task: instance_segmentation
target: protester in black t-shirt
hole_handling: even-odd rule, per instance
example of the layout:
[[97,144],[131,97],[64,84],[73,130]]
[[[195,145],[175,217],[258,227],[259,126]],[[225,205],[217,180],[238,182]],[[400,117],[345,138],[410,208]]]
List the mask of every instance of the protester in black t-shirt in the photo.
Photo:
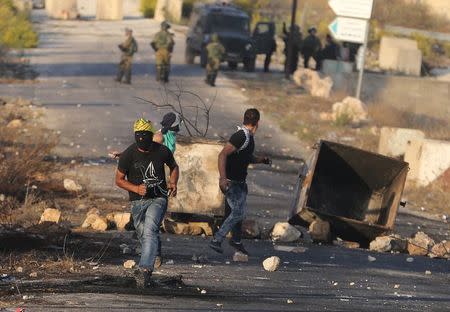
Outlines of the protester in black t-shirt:
[[[141,118],[134,123],[135,143],[130,146],[121,154],[116,175],[116,184],[129,192],[129,197],[131,204],[132,216],[137,235],[141,243],[142,249],[139,266],[143,269],[144,279],[144,288],[151,285],[151,276],[160,243],[159,229],[167,208],[167,196],[176,196],[179,172],[178,167],[170,150],[163,145],[152,141],[154,131],[150,122]],[[170,168],[170,179],[167,186],[165,177],[164,164]]]
[[225,220],[210,243],[210,247],[220,253],[224,253],[221,245],[228,232],[232,231],[232,238],[229,244],[241,253],[248,254],[241,241],[242,227],[242,222],[244,217],[246,205],[246,198],[248,191],[246,181],[248,164],[253,163],[258,163],[271,164],[271,160],[267,157],[257,157],[253,155],[255,147],[254,135],[257,130],[260,117],[259,111],[253,108],[245,111],[243,126],[238,131],[232,135],[228,142],[220,153],[218,159],[218,167],[220,176],[219,187],[225,195]]

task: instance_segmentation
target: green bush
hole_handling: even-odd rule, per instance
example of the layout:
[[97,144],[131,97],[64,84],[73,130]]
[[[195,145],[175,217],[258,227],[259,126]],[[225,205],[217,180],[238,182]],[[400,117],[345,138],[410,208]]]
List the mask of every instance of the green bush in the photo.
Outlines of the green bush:
[[29,48],[36,47],[38,43],[38,35],[34,30],[27,14],[23,12],[19,12],[13,5],[11,0],[0,0],[0,45],[10,48]]
[[140,9],[144,17],[148,18],[152,18],[154,17],[157,1],[158,0],[141,0]]

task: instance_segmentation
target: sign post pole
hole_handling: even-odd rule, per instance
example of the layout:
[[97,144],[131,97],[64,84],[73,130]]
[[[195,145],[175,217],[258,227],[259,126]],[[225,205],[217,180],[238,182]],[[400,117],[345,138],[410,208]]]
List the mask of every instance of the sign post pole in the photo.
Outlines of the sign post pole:
[[361,52],[361,61],[359,70],[357,86],[356,91],[356,98],[360,99],[361,95],[361,93],[363,78],[364,71],[365,57],[367,49],[369,33],[370,26],[369,19],[365,22],[367,23],[365,37]]

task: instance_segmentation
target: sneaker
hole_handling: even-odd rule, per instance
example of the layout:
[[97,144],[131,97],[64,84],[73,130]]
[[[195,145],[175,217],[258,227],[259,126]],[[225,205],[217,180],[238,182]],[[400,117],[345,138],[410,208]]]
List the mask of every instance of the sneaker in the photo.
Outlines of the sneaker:
[[232,240],[230,240],[229,243],[230,246],[234,248],[238,251],[246,255],[248,255],[248,254],[247,250],[246,250],[241,242],[235,242]]
[[218,241],[214,239],[212,240],[211,241],[209,245],[210,248],[217,252],[222,254],[223,252],[223,248],[221,246],[221,242]]
[[160,268],[162,264],[162,260],[161,256],[156,256],[154,266],[155,270],[156,269]]
[[153,282],[151,278],[152,274],[152,271],[143,271],[143,275],[144,279],[143,286],[145,288],[151,287],[153,284]]

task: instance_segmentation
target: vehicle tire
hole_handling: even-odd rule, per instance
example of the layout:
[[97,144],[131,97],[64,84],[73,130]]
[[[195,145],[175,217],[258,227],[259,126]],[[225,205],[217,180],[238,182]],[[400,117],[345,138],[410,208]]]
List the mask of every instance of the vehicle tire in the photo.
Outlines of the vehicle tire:
[[194,64],[195,56],[195,52],[188,46],[186,46],[185,51],[185,63],[188,64]]
[[243,62],[244,66],[244,70],[247,72],[254,72],[255,70],[256,58],[252,57],[254,58],[245,58]]
[[236,70],[238,66],[238,63],[237,62],[229,61],[228,60],[228,65],[229,69],[234,70]]
[[200,63],[202,68],[205,68],[207,64],[207,52],[205,48],[206,47],[203,47],[201,52],[200,59]]

